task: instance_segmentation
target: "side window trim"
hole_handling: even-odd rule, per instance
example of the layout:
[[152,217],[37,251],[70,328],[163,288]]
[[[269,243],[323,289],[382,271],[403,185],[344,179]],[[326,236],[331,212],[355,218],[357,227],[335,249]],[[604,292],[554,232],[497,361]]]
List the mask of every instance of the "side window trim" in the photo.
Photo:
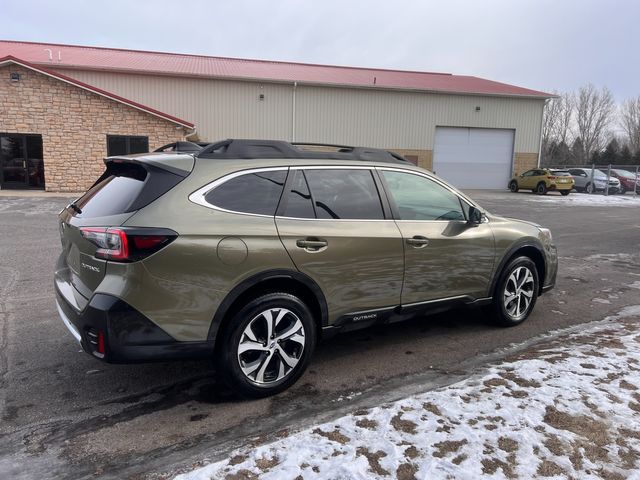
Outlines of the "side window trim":
[[[230,210],[211,204],[205,200],[207,194],[214,189],[232,179],[245,175],[262,172],[285,171],[287,175],[283,186],[286,187],[289,181],[289,167],[266,167],[261,168],[241,170],[227,174],[207,184],[193,192],[188,197],[189,201],[207,208],[227,213],[242,215],[246,215],[267,218],[274,218],[275,215],[268,215],[264,214],[243,212]],[[279,203],[283,200],[284,187],[279,200]],[[276,215],[279,208],[279,204],[276,209]]]
[[445,184],[431,177],[420,172],[398,168],[380,167],[375,167],[378,173],[385,190],[385,195],[390,205],[394,220],[397,222],[452,222],[467,222],[462,220],[438,220],[434,219],[430,220],[404,220],[400,218],[400,214],[390,189],[383,175],[379,174],[380,171],[385,171],[398,172],[415,175],[429,180],[442,187],[454,195],[458,199],[463,215],[466,219],[466,215],[462,201],[477,208],[479,208],[476,204],[472,203]]

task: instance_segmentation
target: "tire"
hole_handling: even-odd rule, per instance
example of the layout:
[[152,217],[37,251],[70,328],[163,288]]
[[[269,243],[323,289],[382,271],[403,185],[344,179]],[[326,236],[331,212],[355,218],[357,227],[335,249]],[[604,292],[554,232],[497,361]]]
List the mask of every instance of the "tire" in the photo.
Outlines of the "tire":
[[619,194],[624,195],[626,194],[627,190],[622,186],[621,186],[618,192]]
[[544,182],[540,182],[536,187],[535,192],[540,195],[546,195],[548,191],[546,184]]
[[561,190],[560,192],[562,196],[568,196],[570,194],[570,190]]
[[517,181],[514,180],[509,183],[509,187],[510,191],[515,193],[518,192],[519,189]]
[[[508,262],[499,277],[494,291],[493,302],[490,309],[493,322],[501,327],[512,327],[523,323],[529,316],[535,305],[538,296],[539,286],[538,272],[534,263],[529,257],[521,256]],[[520,289],[516,284],[522,281]],[[516,295],[509,301],[507,297]]]
[[[288,388],[296,382],[307,368],[316,345],[316,325],[310,310],[299,298],[287,293],[269,293],[256,298],[248,303],[231,318],[228,327],[224,329],[217,354],[217,366],[218,374],[226,385],[241,396],[251,398],[260,398],[276,394]],[[268,321],[272,325],[271,329],[272,335],[268,335]],[[282,341],[278,341],[279,335]]]
[[597,189],[595,187],[592,183],[587,183],[585,190],[587,193],[592,194],[596,193]]

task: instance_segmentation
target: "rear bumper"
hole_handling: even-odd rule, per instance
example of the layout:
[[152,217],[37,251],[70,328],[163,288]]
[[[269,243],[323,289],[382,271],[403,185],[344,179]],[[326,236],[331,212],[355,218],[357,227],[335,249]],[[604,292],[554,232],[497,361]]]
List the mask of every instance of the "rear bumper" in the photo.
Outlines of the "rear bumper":
[[556,191],[571,190],[574,188],[574,184],[561,184],[551,183],[548,188],[550,190]]
[[65,326],[81,345],[84,351],[96,358],[109,363],[132,363],[189,359],[201,359],[210,357],[213,350],[213,342],[178,342],[139,312],[125,302],[113,296],[102,294],[96,294],[82,311],[76,311],[56,287],[56,301],[58,312]]

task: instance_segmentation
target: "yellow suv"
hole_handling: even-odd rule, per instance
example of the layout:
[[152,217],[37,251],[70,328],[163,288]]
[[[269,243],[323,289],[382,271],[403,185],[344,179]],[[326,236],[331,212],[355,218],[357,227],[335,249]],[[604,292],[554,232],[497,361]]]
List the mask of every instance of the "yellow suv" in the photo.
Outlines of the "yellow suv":
[[545,195],[549,191],[558,191],[564,196],[568,195],[574,187],[574,180],[570,173],[565,171],[540,168],[536,168],[525,172],[519,175],[516,174],[509,183],[509,189],[513,192],[518,192],[519,189],[525,189],[530,190],[541,195]]

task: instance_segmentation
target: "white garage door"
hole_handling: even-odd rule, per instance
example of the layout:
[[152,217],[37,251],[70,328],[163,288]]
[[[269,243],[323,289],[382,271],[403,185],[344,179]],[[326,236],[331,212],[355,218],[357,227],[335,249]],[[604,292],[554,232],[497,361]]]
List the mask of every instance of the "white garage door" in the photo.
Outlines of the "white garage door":
[[514,130],[504,129],[459,128],[449,127],[437,127],[435,136],[433,168],[436,174],[458,188],[467,189],[506,189],[512,173],[512,163]]

